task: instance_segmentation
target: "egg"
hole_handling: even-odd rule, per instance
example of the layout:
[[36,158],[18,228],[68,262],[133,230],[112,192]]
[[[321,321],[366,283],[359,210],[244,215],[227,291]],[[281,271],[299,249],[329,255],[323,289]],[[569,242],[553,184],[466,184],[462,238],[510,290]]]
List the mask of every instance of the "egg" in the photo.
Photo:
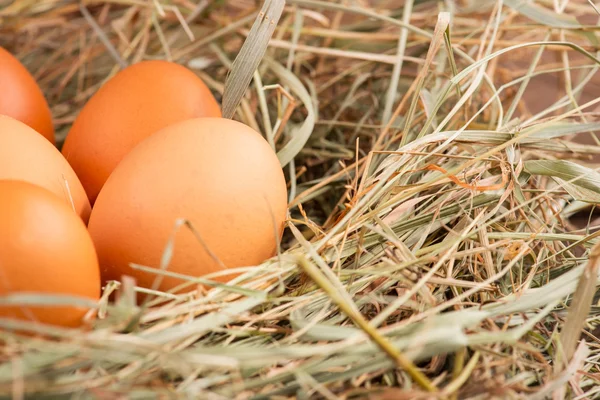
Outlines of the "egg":
[[221,112],[217,102],[206,85],[193,72],[178,64],[165,61],[144,61],[123,69],[103,85],[85,105],[74,122],[66,138],[62,151],[80,178],[92,204],[109,175],[122,159],[134,146],[153,133],[171,124],[195,117],[221,117]]
[[54,145],[54,130],[51,112],[43,93],[34,78],[21,62],[6,50],[0,46],[0,114],[6,115],[14,118],[24,123],[41,134]]
[[89,201],[82,185],[75,173],[58,149],[27,125],[10,117],[0,115],[0,179],[23,180],[40,186],[54,193],[59,197],[81,217],[83,221],[87,223],[91,210]]
[[[104,280],[119,280],[124,274],[133,277],[139,286],[150,288],[157,275],[131,268],[130,262],[154,268],[160,267],[161,258],[179,218],[190,222],[198,236],[185,226],[176,231],[172,256],[168,271],[195,277],[235,267],[254,266],[275,255],[287,215],[287,189],[284,175],[276,154],[260,134],[242,123],[222,118],[196,118],[172,125],[159,131],[142,142],[128,154],[114,171],[102,189],[93,208],[88,228],[96,247]],[[165,277],[159,287],[164,292],[184,282],[174,277]],[[217,279],[224,281],[235,275],[228,274]]]
[[[0,179],[0,296],[28,293],[32,294],[65,295],[76,296],[95,301],[100,298],[100,275],[97,257],[91,238],[84,224],[60,198],[45,189],[27,182]],[[87,309],[79,307],[65,305],[48,307],[28,305],[9,306],[0,304],[0,317],[4,318],[24,320],[69,327],[79,326]]]

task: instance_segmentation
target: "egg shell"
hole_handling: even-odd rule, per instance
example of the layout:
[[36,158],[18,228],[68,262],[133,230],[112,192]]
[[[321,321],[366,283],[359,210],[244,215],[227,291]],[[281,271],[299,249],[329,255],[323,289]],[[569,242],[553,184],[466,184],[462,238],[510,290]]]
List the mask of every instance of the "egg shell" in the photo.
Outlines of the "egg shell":
[[150,135],[171,124],[195,117],[221,117],[221,112],[217,102],[206,85],[193,72],[178,64],[165,61],[144,61],[123,69],[103,85],[90,99],[80,112],[66,138],[62,152],[79,176],[92,204],[111,173],[126,154],[136,145]]
[[51,111],[42,91],[31,74],[19,60],[2,47],[0,47],[0,114],[6,115],[14,118],[24,123],[42,135],[53,144],[55,143]]
[[40,186],[54,193],[66,203],[87,223],[91,209],[90,204],[82,184],[69,164],[55,147],[31,128],[23,123],[10,117],[0,115],[0,179],[23,180]]
[[[59,294],[77,296],[97,301],[100,295],[100,276],[98,262],[92,240],[83,223],[62,200],[52,193],[38,186],[22,181],[0,180],[0,296],[23,293]],[[67,327],[79,326],[87,309],[73,306],[54,306],[48,307],[24,305],[14,306],[0,305],[0,317],[32,321]]]
[[[233,267],[254,266],[274,255],[283,230],[287,212],[287,189],[284,175],[276,155],[261,135],[243,123],[221,118],[197,118],[169,126],[146,139],[127,155],[111,175],[98,197],[90,218],[89,230],[97,249],[103,280],[120,280],[123,275],[133,276],[141,287],[151,287],[157,275],[132,269],[129,262],[158,268],[168,240],[172,236],[177,219],[187,219],[198,233],[202,241],[221,263],[216,261],[189,228],[182,227],[176,232],[172,260],[168,267],[169,271],[196,277]],[[164,291],[172,289],[184,281],[166,276],[159,288]],[[232,278],[232,274],[216,279],[223,281]]]

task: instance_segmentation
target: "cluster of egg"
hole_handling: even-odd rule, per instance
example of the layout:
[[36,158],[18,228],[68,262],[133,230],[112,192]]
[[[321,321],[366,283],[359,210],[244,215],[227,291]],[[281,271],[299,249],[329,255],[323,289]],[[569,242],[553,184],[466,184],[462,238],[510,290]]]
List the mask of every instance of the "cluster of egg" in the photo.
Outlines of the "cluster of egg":
[[[287,211],[285,179],[276,155],[260,134],[242,123],[222,118],[219,105],[205,84],[192,72],[181,65],[164,61],[144,61],[125,68],[105,83],[82,108],[68,133],[61,152],[55,146],[51,113],[43,93],[27,69],[12,55],[0,47],[0,288],[0,296],[34,292],[76,296],[97,300],[105,283],[129,274],[142,287],[151,288],[159,275],[134,267],[132,263],[158,269],[167,244],[174,238],[172,257],[158,288],[163,291],[180,290],[181,276],[196,277],[221,270],[219,281],[231,278],[226,268],[257,265],[274,254],[283,230]],[[6,301],[0,308],[0,318],[14,318],[66,326],[79,326],[87,309],[74,307],[8,306]],[[193,229],[175,229],[177,221],[186,220]]]

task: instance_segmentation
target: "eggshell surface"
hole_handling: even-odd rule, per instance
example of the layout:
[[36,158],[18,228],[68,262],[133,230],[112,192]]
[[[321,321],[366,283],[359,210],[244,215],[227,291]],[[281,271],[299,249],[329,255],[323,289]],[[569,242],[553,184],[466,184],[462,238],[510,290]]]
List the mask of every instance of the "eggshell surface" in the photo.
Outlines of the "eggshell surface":
[[[151,287],[156,275],[131,268],[129,262],[157,268],[178,219],[187,219],[200,236],[201,241],[186,227],[179,228],[175,236],[173,256],[167,270],[195,277],[233,267],[254,266],[274,255],[283,230],[287,212],[287,192],[285,179],[279,162],[274,152],[261,135],[243,123],[221,118],[197,118],[169,126],[146,139],[127,155],[109,178],[98,197],[90,218],[89,229],[98,253],[103,280],[118,280],[124,275],[133,276],[141,287]],[[172,289],[184,281],[166,276],[159,288],[164,291]],[[219,280],[231,279],[230,275]]]
[[12,118],[0,115],[0,179],[23,180],[40,186],[54,193],[66,203],[87,223],[91,209],[85,190],[72,168],[56,148],[35,131],[23,123]]
[[[100,295],[100,275],[96,253],[91,239],[84,224],[60,198],[45,189],[27,182],[7,180],[0,180],[0,296],[29,293],[77,296],[97,301]],[[73,306],[40,306],[26,305],[10,306],[0,305],[0,317],[24,320],[69,327],[79,326],[87,309]]]
[[155,132],[174,123],[197,117],[221,117],[221,112],[217,102],[206,85],[191,71],[180,65],[165,61],[144,61],[128,67],[118,73],[104,84],[82,109],[68,134],[63,147],[62,152],[79,176],[91,202],[93,204],[101,188],[113,170],[126,154],[141,141]]
[[34,78],[21,62],[6,50],[0,46],[0,114],[6,115],[16,119],[26,124],[54,144],[54,130],[51,112],[43,93]]

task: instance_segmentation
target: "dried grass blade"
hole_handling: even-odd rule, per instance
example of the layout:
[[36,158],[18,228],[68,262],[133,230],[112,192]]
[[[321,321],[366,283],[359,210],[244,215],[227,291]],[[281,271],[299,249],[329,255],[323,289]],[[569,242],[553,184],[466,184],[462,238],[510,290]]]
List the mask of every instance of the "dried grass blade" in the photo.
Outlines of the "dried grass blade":
[[565,358],[562,362],[567,363],[572,359],[577,343],[585,326],[586,320],[589,314],[598,281],[598,273],[600,269],[600,244],[596,244],[590,252],[589,258],[588,262],[581,275],[569,309],[563,329],[560,335],[560,339]]
[[583,187],[583,188],[600,194],[600,173],[596,171],[573,162],[564,160],[529,160],[524,163],[524,170],[533,175],[540,175],[565,180],[572,184]]
[[222,312],[209,314],[205,315],[185,325],[176,325],[170,328],[154,333],[143,332],[142,337],[157,344],[164,344],[184,339],[193,335],[199,336],[208,332],[216,328],[227,324],[236,319],[239,314],[244,313],[261,304],[265,301],[267,295],[256,298],[249,298],[232,303],[223,309]]
[[420,96],[421,90],[423,88],[424,82],[435,55],[444,41],[445,33],[450,23],[450,16],[448,12],[443,12],[438,15],[438,19],[435,28],[434,34],[430,44],[424,64],[421,69],[417,78],[418,83],[413,95],[413,98],[409,109],[405,117],[405,122],[401,144],[402,146],[410,141],[409,133],[412,125],[414,113],[415,113]]
[[355,308],[348,305],[345,300],[328,281],[328,280],[321,271],[304,257],[300,256],[296,259],[298,264],[329,296],[342,310],[348,316],[390,357],[402,368],[423,388],[428,391],[433,392],[438,390],[429,379],[406,357],[400,352],[363,317]]
[[269,65],[270,69],[274,72],[282,83],[298,96],[306,108],[307,114],[301,125],[292,129],[290,141],[283,146],[277,153],[281,166],[283,167],[289,164],[294,157],[303,149],[313,131],[316,120],[316,111],[310,94],[299,79],[290,71],[277,62],[267,57],[265,60]]
[[[387,92],[383,114],[382,123],[386,124],[389,122],[392,112],[392,107],[398,91],[398,84],[402,68],[408,35],[408,30],[405,28],[401,28],[400,36],[398,40],[397,52],[396,57],[397,59],[392,72],[392,78]],[[403,21],[406,25],[410,25],[410,19],[412,12],[413,0],[408,0],[405,4],[403,10]]]
[[88,23],[92,28],[100,40],[104,45],[111,56],[112,56],[122,69],[127,67],[127,63],[122,58],[117,50],[110,41],[102,29],[82,2],[79,6],[80,11]]
[[231,71],[226,80],[224,89],[222,111],[224,118],[232,118],[238,105],[250,83],[253,76],[265,53],[272,35],[282,14],[285,4],[285,0],[266,0],[253,25],[249,34],[232,65]]
[[579,24],[576,18],[563,14],[559,14],[532,2],[521,0],[504,0],[504,3],[511,8],[534,21],[547,26],[558,28],[581,28],[581,24]]
[[[451,28],[450,23],[445,30],[444,36],[444,40],[446,47],[446,51],[448,52],[448,56],[452,73],[452,76],[456,76],[458,74],[458,70],[456,62],[454,55],[454,52],[451,39]],[[457,84],[456,88],[459,99],[462,95],[462,92],[459,86]]]
[[540,390],[529,397],[530,400],[544,400],[552,397],[553,393],[559,393],[569,381],[571,379],[580,371],[585,361],[589,356],[591,351],[584,341],[580,343],[567,367],[563,372],[543,386]]

